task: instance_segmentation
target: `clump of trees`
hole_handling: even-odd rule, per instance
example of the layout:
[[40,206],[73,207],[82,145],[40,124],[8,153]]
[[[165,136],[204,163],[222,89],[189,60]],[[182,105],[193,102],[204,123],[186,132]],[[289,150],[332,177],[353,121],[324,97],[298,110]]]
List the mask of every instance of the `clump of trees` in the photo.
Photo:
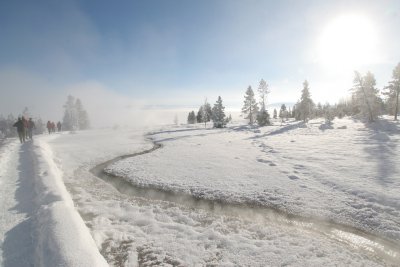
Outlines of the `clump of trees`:
[[[269,91],[268,85],[263,78],[259,84],[258,91],[260,100],[258,104],[255,98],[255,95],[253,91],[251,86],[248,86],[245,95],[244,103],[242,109],[242,113],[244,116],[244,118],[249,120],[249,125],[253,125],[255,121],[260,126],[270,125],[270,116],[266,108],[267,98]],[[259,109],[258,105],[259,103],[260,107]]]
[[226,117],[225,110],[221,96],[219,96],[216,102],[213,107],[208,103],[207,99],[205,99],[204,104],[200,106],[197,116],[194,111],[189,112],[187,119],[188,124],[200,123],[204,123],[205,127],[207,126],[207,122],[213,121],[213,127],[218,128],[222,128],[226,126],[226,124],[232,120],[231,116]]
[[83,108],[83,104],[79,98],[75,99],[73,96],[69,95],[66,102],[63,107],[64,107],[64,112],[63,121],[62,125],[64,130],[85,130],[90,128],[90,123],[87,111]]
[[382,101],[378,94],[379,90],[375,87],[376,85],[376,81],[374,76],[371,72],[367,72],[364,76],[359,73],[356,70],[355,75],[353,82],[352,95],[353,109],[355,113],[367,118],[371,122],[375,120],[380,113],[382,105]]

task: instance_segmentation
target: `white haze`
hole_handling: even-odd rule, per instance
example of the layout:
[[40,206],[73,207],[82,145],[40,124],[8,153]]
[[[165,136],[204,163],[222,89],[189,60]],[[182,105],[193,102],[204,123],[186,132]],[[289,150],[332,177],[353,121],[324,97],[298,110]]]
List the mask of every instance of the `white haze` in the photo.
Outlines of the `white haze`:
[[173,124],[175,116],[178,116],[178,123],[186,122],[187,114],[190,110],[197,110],[197,107],[189,108],[147,108],[151,103],[149,100],[137,99],[133,97],[117,93],[104,85],[96,81],[85,81],[65,86],[60,86],[47,79],[44,79],[37,75],[17,69],[0,70],[0,86],[1,90],[0,107],[0,113],[4,116],[11,114],[19,117],[26,106],[31,116],[35,118],[41,118],[44,120],[61,121],[63,116],[63,106],[66,101],[68,95],[72,95],[77,98],[80,98],[85,108],[88,112],[92,127],[96,128],[103,127],[112,127],[117,126],[122,127],[143,126],[147,126],[159,124]]

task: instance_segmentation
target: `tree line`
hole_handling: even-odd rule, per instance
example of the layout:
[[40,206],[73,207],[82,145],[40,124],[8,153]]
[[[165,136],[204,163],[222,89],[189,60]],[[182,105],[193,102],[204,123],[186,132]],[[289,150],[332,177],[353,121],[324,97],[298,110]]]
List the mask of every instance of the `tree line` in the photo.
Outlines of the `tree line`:
[[[343,99],[332,105],[330,103],[320,104],[322,103],[315,104],[311,97],[309,82],[304,80],[300,98],[292,108],[282,104],[278,115],[278,111],[274,108],[272,117],[276,119],[279,117],[282,121],[291,118],[300,121],[306,122],[310,119],[319,117],[323,117],[329,124],[335,117],[354,116],[367,120],[370,122],[376,120],[379,115],[386,114],[393,115],[395,120],[397,120],[399,109],[400,81],[400,63],[392,70],[392,78],[382,90],[376,89],[376,80],[373,74],[369,71],[363,75],[356,70],[354,74],[353,85],[350,90],[350,97]],[[256,97],[250,84],[245,91],[243,107],[241,111],[244,118],[252,125],[256,123],[260,126],[271,125],[271,118],[266,107],[269,93],[270,93],[269,87],[265,80],[261,79],[257,88],[259,100],[257,102]],[[222,104],[222,98],[219,96],[213,108],[206,100],[204,104],[200,106],[197,116],[193,110],[189,114],[187,120],[188,124],[199,123],[206,123],[212,120],[214,127],[218,128],[225,127],[232,117],[226,118],[224,111],[225,107]]]

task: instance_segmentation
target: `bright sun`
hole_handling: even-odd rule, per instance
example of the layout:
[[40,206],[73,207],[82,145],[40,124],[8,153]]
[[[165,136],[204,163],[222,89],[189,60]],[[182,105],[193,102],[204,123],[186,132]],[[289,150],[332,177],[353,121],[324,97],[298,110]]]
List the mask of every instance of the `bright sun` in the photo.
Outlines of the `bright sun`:
[[366,17],[355,15],[343,15],[335,19],[328,24],[321,35],[318,45],[318,60],[328,66],[338,68],[355,68],[361,65],[370,63],[376,55],[376,48],[377,38],[375,28],[372,22]]

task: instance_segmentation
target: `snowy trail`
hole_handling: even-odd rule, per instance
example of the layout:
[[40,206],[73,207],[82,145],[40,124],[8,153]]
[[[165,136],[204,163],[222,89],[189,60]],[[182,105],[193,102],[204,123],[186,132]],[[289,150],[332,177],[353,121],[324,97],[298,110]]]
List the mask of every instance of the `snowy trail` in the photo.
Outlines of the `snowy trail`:
[[[20,146],[15,139],[12,141],[8,141],[0,148],[0,202],[1,214],[4,214],[0,218],[0,248],[3,253],[0,256],[0,265],[5,266],[32,266],[33,260],[34,248],[32,242],[32,212],[34,211],[33,202],[34,195],[32,173],[34,166],[29,149],[30,144],[26,143]],[[13,166],[18,166],[16,170]]]
[[190,208],[199,209],[204,209],[215,214],[220,215],[234,216],[262,222],[266,226],[277,224],[292,227],[306,231],[340,243],[352,249],[363,251],[372,258],[376,258],[386,263],[395,265],[399,263],[400,251],[400,245],[393,242],[350,226],[314,218],[306,218],[301,216],[285,213],[284,211],[276,210],[271,208],[245,205],[238,205],[221,201],[214,201],[206,199],[202,199],[191,195],[164,190],[159,188],[141,187],[128,182],[122,178],[104,171],[106,167],[123,159],[150,153],[162,147],[159,143],[153,142],[153,148],[136,153],[117,157],[113,159],[100,164],[91,169],[91,173],[112,185],[120,192],[124,194],[136,197],[142,197],[153,201],[158,200],[173,202]]

